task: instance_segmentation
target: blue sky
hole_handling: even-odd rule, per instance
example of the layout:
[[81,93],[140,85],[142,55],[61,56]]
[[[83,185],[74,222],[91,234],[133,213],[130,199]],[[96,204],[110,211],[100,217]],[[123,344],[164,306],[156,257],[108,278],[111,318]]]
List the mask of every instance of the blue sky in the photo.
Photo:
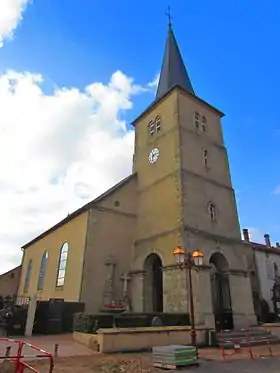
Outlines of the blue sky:
[[[160,0],[135,2],[124,0],[120,2],[83,0],[33,0],[24,13],[22,21],[16,29],[13,40],[6,42],[0,52],[0,72],[4,74],[7,69],[22,72],[40,73],[44,78],[43,88],[45,93],[52,92],[53,85],[60,87],[74,87],[81,90],[92,82],[108,83],[113,73],[118,70],[133,78],[136,84],[144,85],[153,80],[160,68],[167,30],[167,19],[165,12],[170,2],[173,22],[173,28],[196,93],[202,98],[226,113],[223,123],[224,136],[228,151],[233,182],[237,197],[241,227],[251,227],[261,234],[269,232],[274,240],[280,239],[280,224],[279,220],[280,194],[273,193],[280,184],[279,162],[280,126],[278,115],[280,51],[278,47],[280,30],[278,15],[280,11],[280,3],[269,1],[259,4],[251,0],[227,3],[220,1],[211,2],[204,0],[192,2],[180,0],[169,2]],[[133,108],[125,113],[125,119],[128,123],[150,103],[153,97],[152,92],[133,97]]]

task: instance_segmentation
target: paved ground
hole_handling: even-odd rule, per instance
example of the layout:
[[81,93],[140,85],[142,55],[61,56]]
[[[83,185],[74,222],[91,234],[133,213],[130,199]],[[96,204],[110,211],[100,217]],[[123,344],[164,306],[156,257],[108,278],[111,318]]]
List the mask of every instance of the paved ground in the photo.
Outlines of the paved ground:
[[[114,356],[110,355],[105,357],[100,356],[96,357],[78,357],[73,360],[70,358],[57,360],[55,366],[55,373],[74,373],[72,372],[86,373],[165,373],[218,373],[279,373],[280,358],[269,358],[252,361],[231,361],[227,362],[215,361],[201,361],[200,366],[181,370],[170,371],[157,369],[152,366],[150,356],[146,355],[140,359],[135,356]],[[38,369],[40,373],[45,373],[46,365],[39,364],[33,367]]]
[[[86,356],[92,355],[92,351],[85,346],[78,343],[73,340],[71,335],[61,335],[57,336],[46,336],[26,338],[17,338],[36,346],[43,350],[48,352],[54,354],[54,348],[55,344],[58,344],[58,356],[61,357]],[[17,344],[6,341],[2,341],[0,338],[0,356],[4,355],[8,346],[11,346],[11,356],[16,353],[18,346]],[[24,356],[33,357],[39,353],[27,346],[24,347],[23,354]]]
[[[228,361],[230,362],[207,361],[202,361],[199,367],[189,368],[186,370],[180,370],[181,373],[185,372],[192,373],[265,373],[279,373],[280,369],[280,358],[261,358],[263,359],[254,360]],[[177,373],[178,371],[172,371]]]
[[[23,340],[49,352],[53,353],[55,343],[59,345],[58,357],[55,361],[55,373],[71,373],[75,372],[84,373],[101,373],[105,372],[110,373],[145,373],[164,372],[153,367],[151,354],[126,354],[104,355],[98,353],[94,353],[86,347],[75,342],[69,334],[62,336],[49,336],[28,338]],[[240,353],[231,355],[230,352],[223,358],[220,349],[200,349],[200,366],[183,370],[179,372],[199,373],[279,373],[280,369],[280,345],[271,346],[274,357],[261,358],[260,355],[269,355],[269,350],[268,346],[257,347],[252,349],[252,354],[254,358],[252,360],[249,349],[243,349]],[[28,356],[30,365],[38,369],[40,373],[48,373],[48,361],[38,361],[34,362],[34,356],[36,352],[26,348],[24,354]],[[13,344],[0,341],[0,356],[4,355],[7,346]],[[11,355],[17,351],[15,347],[11,351]]]
[[[192,368],[180,370],[181,373],[185,372],[192,373],[265,373],[279,373],[280,362],[280,358],[264,358],[252,361],[245,360],[224,362],[212,361],[202,361],[198,368]],[[173,372],[179,372],[178,371],[171,371]]]

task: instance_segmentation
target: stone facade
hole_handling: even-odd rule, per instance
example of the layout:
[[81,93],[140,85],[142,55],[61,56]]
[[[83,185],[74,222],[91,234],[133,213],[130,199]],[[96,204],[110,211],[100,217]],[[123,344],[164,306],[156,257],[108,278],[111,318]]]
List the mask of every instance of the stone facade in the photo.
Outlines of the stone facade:
[[[122,297],[123,286],[121,278],[124,273],[129,270],[131,259],[132,248],[135,240],[136,220],[136,204],[137,200],[136,193],[136,177],[132,177],[117,190],[91,208],[89,215],[84,263],[82,284],[80,300],[85,303],[87,312],[99,312],[101,307],[109,300],[103,299],[104,292],[108,292],[109,289],[106,290],[106,280],[108,280],[110,265],[114,265],[114,270],[112,274],[112,297],[111,301],[117,302],[121,301]],[[106,262],[111,260],[111,263]]]
[[[220,121],[221,113],[215,109],[211,108],[201,100],[187,94],[176,87],[163,99],[135,122],[136,139],[134,161],[134,167],[137,174],[139,207],[137,221],[137,236],[134,252],[133,270],[143,270],[145,258],[152,253],[156,253],[161,258],[163,269],[163,299],[164,311],[181,312],[188,310],[187,297],[186,276],[179,270],[168,271],[169,267],[174,263],[173,250],[178,244],[191,251],[199,248],[203,253],[206,266],[210,264],[211,256],[217,252],[223,255],[228,263],[230,293],[234,325],[240,327],[256,323],[254,312],[250,280],[247,270],[246,252],[251,249],[242,243],[234,192],[231,182],[226,149],[224,145]],[[195,313],[198,323],[214,325],[211,293],[210,276],[207,269],[194,274]],[[149,122],[157,117],[161,117],[161,132],[150,139],[147,127]],[[207,133],[202,133],[196,128],[194,118],[196,111],[207,119]],[[148,161],[148,154],[155,146],[161,154],[157,163],[151,165]],[[143,291],[145,296],[145,289],[135,285],[138,290],[131,293],[137,300],[140,296],[139,291]],[[212,220],[208,209],[211,202],[215,209],[215,216]],[[204,164],[203,153],[204,148],[208,151],[207,165]]]
[[261,316],[260,301],[264,300],[267,304],[271,313],[274,313],[274,306],[272,298],[272,291],[274,284],[280,282],[280,245],[277,241],[276,246],[272,246],[268,233],[264,235],[264,244],[250,241],[248,229],[243,229],[244,240],[253,250],[253,255],[251,250],[249,251],[250,255],[248,255],[248,266],[251,276],[251,283],[254,300],[255,311],[258,316]]

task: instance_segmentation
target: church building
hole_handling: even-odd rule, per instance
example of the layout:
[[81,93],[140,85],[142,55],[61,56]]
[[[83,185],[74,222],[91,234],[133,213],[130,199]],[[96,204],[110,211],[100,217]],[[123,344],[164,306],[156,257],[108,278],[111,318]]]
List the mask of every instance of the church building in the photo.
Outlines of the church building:
[[198,271],[193,271],[193,287],[196,324],[212,327],[226,323],[229,327],[238,328],[256,324],[250,276],[247,263],[247,256],[252,250],[251,246],[241,238],[235,195],[231,180],[227,152],[224,142],[221,121],[223,113],[196,95],[170,24],[169,27],[159,82],[155,99],[147,109],[132,122],[135,129],[135,143],[133,159],[133,173],[105,193],[68,216],[50,229],[23,246],[22,275],[19,288],[19,296],[37,295],[38,299],[62,298],[66,301],[80,301],[85,303],[87,312],[98,312],[102,309],[112,307],[123,300],[132,312],[189,312],[188,300],[189,288],[185,272],[175,264],[173,250],[180,245],[187,253],[199,249],[203,254],[203,264]]

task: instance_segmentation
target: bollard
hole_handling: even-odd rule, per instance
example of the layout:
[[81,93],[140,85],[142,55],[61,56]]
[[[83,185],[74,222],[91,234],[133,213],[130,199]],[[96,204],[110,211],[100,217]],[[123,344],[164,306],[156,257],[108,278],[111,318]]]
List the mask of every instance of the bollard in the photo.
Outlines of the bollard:
[[11,350],[11,346],[7,346],[6,349],[5,357],[9,357],[10,355]]
[[55,344],[54,347],[54,357],[58,357],[58,350],[59,344]]

